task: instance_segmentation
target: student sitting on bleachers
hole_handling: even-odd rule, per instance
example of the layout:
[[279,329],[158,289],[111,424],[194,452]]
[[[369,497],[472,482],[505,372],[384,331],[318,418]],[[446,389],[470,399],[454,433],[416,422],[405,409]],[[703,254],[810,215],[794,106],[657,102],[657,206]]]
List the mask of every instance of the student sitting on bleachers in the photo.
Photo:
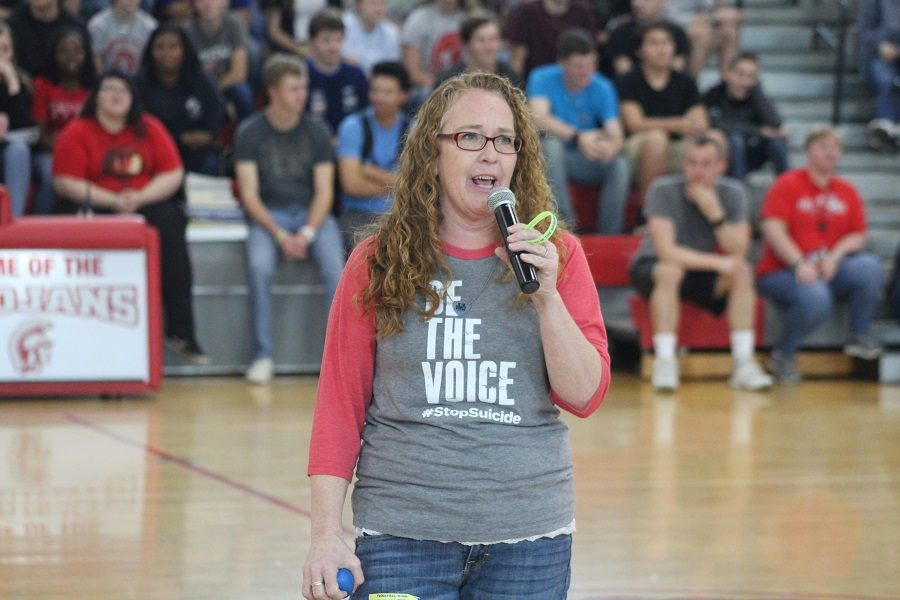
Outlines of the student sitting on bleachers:
[[461,55],[461,44],[458,31],[464,15],[461,0],[432,0],[423,4],[411,12],[402,25],[401,38],[403,62],[409,73],[414,87],[413,102],[417,104],[422,102],[434,85],[436,75],[457,62]]
[[88,30],[79,19],[63,9],[61,0],[28,0],[19,2],[7,21],[13,33],[15,46],[19,51],[19,65],[33,78],[47,74],[54,61],[54,53],[50,43],[63,30],[75,29],[80,31],[85,39],[89,40]]
[[60,197],[60,211],[73,213],[81,208],[107,214],[140,214],[160,235],[162,295],[166,345],[192,363],[199,365],[208,364],[209,360],[195,339],[192,291],[192,274],[186,239],[186,219],[179,194],[185,173],[175,144],[163,125],[155,118],[143,112],[130,78],[122,72],[108,71],[98,81],[85,104],[82,116],[72,121],[60,135],[54,150],[53,165],[54,184]]
[[343,60],[341,53],[344,39],[344,24],[339,13],[333,9],[324,9],[313,16],[309,23],[309,55],[306,59],[309,91],[306,109],[311,116],[322,120],[329,125],[331,134],[335,136],[342,120],[347,116],[368,107],[368,80],[360,68]]
[[632,282],[640,294],[649,299],[655,356],[651,379],[654,388],[668,391],[678,389],[680,381],[676,350],[680,299],[686,299],[716,314],[727,312],[731,333],[731,347],[734,364],[729,384],[735,389],[760,390],[772,386],[772,378],[762,371],[754,358],[755,340],[754,324],[756,297],[753,270],[747,259],[750,237],[747,194],[739,182],[720,177],[725,167],[725,150],[717,140],[707,135],[688,139],[683,161],[684,174],[659,178],[651,188],[644,208],[647,220],[647,237],[633,259],[630,269]]
[[670,29],[675,46],[671,64],[672,68],[679,71],[685,71],[691,48],[686,32],[681,26],[665,17],[666,0],[631,0],[631,13],[610,22],[611,29],[607,43],[602,49],[604,61],[609,64],[604,68],[615,76],[623,75],[633,70],[640,62],[638,54],[638,35],[642,27],[652,23],[663,22]]
[[215,84],[202,69],[193,45],[182,27],[174,24],[162,24],[150,37],[135,84],[146,110],[161,120],[175,140],[187,171],[215,176],[220,174],[219,152],[216,144],[220,133],[224,111],[223,100]]
[[736,56],[725,70],[723,81],[706,92],[702,98],[708,111],[712,127],[723,132],[728,139],[729,149],[728,176],[743,180],[749,172],[761,167],[770,161],[776,174],[781,174],[788,169],[788,155],[787,132],[782,125],[782,120],[773,102],[764,93],[759,82],[759,63],[755,54],[745,52]]
[[131,75],[135,75],[139,67],[142,54],[150,35],[157,26],[157,21],[140,7],[140,0],[112,0],[109,6],[92,17],[88,24],[89,31],[98,69],[103,70],[115,68]]
[[638,34],[638,46],[639,66],[616,80],[622,118],[628,137],[625,144],[626,154],[634,169],[639,196],[644,201],[649,186],[658,176],[678,171],[681,167],[685,138],[710,132],[707,111],[701,100],[695,81],[688,75],[673,68],[672,63],[675,50],[675,42],[670,26],[663,22],[655,22],[642,27]]
[[738,51],[740,27],[743,21],[743,12],[741,8],[727,6],[725,0],[667,0],[667,15],[687,30],[691,45],[691,52],[687,70],[694,78],[698,77],[712,51],[718,51],[719,59],[719,70],[724,71]]
[[372,67],[379,62],[401,60],[399,27],[387,18],[387,0],[355,0],[356,10],[346,10],[342,16],[345,27],[343,47],[343,56],[352,63],[360,67],[367,76],[371,73]]
[[894,152],[900,149],[900,3],[893,0],[860,0],[858,16],[860,72],[867,77],[874,89],[876,95],[875,118],[870,122],[871,144],[875,149],[884,152]]
[[24,214],[31,177],[31,150],[28,142],[21,137],[17,138],[8,135],[10,131],[20,130],[31,125],[31,107],[33,96],[33,86],[30,78],[17,64],[14,51],[12,35],[8,25],[0,20],[0,181],[6,186],[12,205],[12,216],[17,217]]
[[459,33],[464,49],[462,59],[455,64],[439,73],[435,81],[435,88],[447,79],[464,72],[482,72],[495,73],[506,77],[517,87],[524,89],[524,82],[520,74],[513,70],[508,63],[501,59],[502,42],[500,25],[496,18],[488,13],[482,12],[468,17],[461,23]]
[[340,201],[340,222],[346,246],[350,250],[356,245],[357,234],[375,221],[378,215],[388,211],[392,203],[390,195],[395,182],[398,163],[404,137],[410,125],[410,117],[403,112],[411,87],[411,80],[405,68],[398,62],[381,62],[373,66],[369,93],[370,107],[345,118],[338,129],[337,156],[341,194]]
[[268,107],[245,121],[238,130],[235,149],[236,173],[241,199],[248,216],[249,228],[246,244],[254,339],[254,359],[245,377],[252,383],[263,384],[270,381],[274,374],[271,285],[279,256],[292,260],[313,260],[326,287],[325,302],[330,305],[343,269],[345,252],[339,226],[331,213],[334,193],[334,167],[330,133],[325,125],[304,113],[307,79],[306,65],[299,57],[275,54],[265,63],[263,77],[270,100]]
[[882,350],[879,340],[870,333],[870,326],[884,281],[884,274],[878,258],[865,250],[867,227],[863,202],[854,186],[835,174],[843,149],[837,131],[827,125],[811,128],[804,144],[808,165],[784,174],[777,179],[766,196],[761,215],[766,247],[758,266],[759,292],[784,310],[783,326],[766,365],[781,383],[789,384],[801,381],[795,365],[795,354],[803,338],[828,318],[836,301],[849,301],[851,317],[849,336],[844,348],[846,354],[866,359],[877,358]]
[[34,162],[38,178],[38,186],[31,212],[39,215],[48,214],[54,210],[55,198],[52,174],[52,155],[57,138],[68,123],[78,117],[96,81],[96,71],[93,58],[89,53],[90,44],[80,29],[62,29],[49,41],[53,60],[45,76],[38,77],[35,82],[35,93],[32,109],[32,119],[39,129],[39,137]]
[[234,107],[237,123],[253,113],[255,106],[253,91],[248,81],[249,65],[249,42],[243,22],[229,12],[227,0],[194,0],[195,16],[186,24],[186,29],[197,51],[200,61],[206,72],[212,76],[225,97]]
[[621,153],[623,142],[623,130],[619,117],[618,98],[611,82],[596,71],[597,55],[593,39],[587,31],[575,27],[560,34],[556,63],[535,68],[528,79],[528,99],[536,124],[543,132],[542,144],[547,167],[549,181],[562,216],[573,224],[575,220],[567,182],[589,185],[603,184],[596,204],[598,233],[618,234],[624,231],[624,216],[630,179],[629,163]]

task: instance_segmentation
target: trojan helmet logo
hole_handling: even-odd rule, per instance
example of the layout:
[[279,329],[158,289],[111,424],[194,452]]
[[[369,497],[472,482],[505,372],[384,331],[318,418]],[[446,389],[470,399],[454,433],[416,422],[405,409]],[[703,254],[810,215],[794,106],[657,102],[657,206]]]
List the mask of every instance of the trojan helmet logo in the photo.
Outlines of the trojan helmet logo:
[[47,331],[52,328],[52,322],[41,320],[27,321],[14,330],[9,339],[9,351],[12,364],[15,370],[21,375],[39,375],[51,360],[52,340],[47,336]]

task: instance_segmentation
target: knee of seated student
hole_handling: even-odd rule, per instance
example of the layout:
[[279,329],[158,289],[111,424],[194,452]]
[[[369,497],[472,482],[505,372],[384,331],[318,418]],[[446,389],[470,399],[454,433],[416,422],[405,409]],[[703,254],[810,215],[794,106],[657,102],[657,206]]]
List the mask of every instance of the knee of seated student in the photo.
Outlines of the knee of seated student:
[[680,265],[673,263],[660,261],[653,268],[652,274],[654,285],[654,289],[676,290],[680,287],[685,275],[685,269]]
[[828,284],[820,280],[818,280],[810,284],[799,284],[795,298],[795,303],[799,304],[803,309],[804,314],[808,316],[818,316],[823,320],[832,310],[834,306],[834,299]]
[[663,156],[668,152],[669,146],[669,137],[662,129],[653,129],[634,134],[627,139],[626,146],[626,154],[629,160],[634,163],[644,157],[659,157]]
[[878,258],[873,254],[869,252],[863,252],[844,258],[841,265],[841,271],[849,275],[861,286],[871,286],[880,290],[883,285],[885,276],[884,270]]
[[738,263],[738,266],[729,275],[719,276],[724,290],[731,292],[739,290],[744,291],[755,289],[755,273],[751,264],[745,259]]

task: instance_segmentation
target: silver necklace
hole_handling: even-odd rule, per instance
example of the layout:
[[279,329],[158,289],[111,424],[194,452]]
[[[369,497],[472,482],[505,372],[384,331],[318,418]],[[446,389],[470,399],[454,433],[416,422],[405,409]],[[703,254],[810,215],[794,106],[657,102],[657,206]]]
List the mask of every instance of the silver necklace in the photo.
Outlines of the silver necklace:
[[481,296],[485,290],[488,284],[493,279],[498,263],[501,261],[494,256],[494,263],[489,273],[482,283],[480,288],[476,295],[468,302],[460,300],[457,300],[453,302],[452,306],[457,316],[465,316],[472,308],[475,303]]

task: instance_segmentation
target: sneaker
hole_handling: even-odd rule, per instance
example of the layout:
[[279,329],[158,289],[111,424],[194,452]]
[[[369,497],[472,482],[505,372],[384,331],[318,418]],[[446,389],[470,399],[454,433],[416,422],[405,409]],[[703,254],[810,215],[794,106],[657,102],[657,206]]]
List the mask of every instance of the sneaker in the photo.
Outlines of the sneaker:
[[170,336],[165,338],[165,343],[168,348],[179,355],[184,359],[192,364],[200,366],[211,364],[209,358],[194,339],[187,339],[175,336]]
[[245,374],[245,378],[248,382],[261,385],[269,383],[272,380],[274,372],[274,364],[272,358],[257,358],[251,365]]
[[739,390],[758,391],[771,388],[773,384],[773,378],[768,374],[757,364],[756,360],[751,358],[736,364],[733,370],[729,383],[730,387]]
[[679,375],[677,359],[661,359],[657,358],[654,362],[651,378],[651,385],[658,391],[675,391],[679,386]]
[[870,135],[869,146],[879,152],[889,154],[895,152],[897,148],[895,141],[895,127],[892,121],[885,119],[873,119],[867,126]]
[[858,334],[852,336],[844,346],[842,351],[847,355],[867,360],[873,360],[878,358],[883,350],[880,342],[877,338],[870,334]]
[[797,371],[795,359],[793,355],[789,356],[775,351],[766,359],[765,365],[767,370],[775,379],[779,384],[786,385],[796,385],[802,382],[802,375]]

